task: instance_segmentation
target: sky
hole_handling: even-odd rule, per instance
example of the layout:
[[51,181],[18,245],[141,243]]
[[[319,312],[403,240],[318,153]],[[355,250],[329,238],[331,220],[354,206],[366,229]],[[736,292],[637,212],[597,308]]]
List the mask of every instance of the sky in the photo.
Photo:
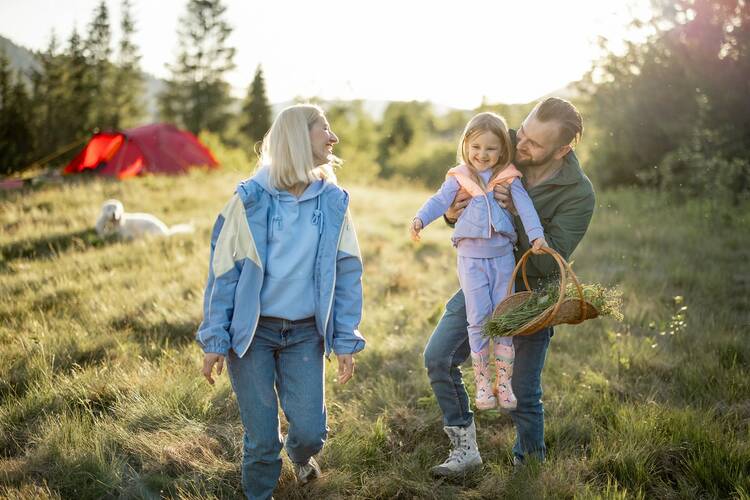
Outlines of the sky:
[[[616,51],[625,39],[637,40],[640,35],[627,29],[632,18],[649,19],[649,0],[532,0],[511,2],[506,0],[372,0],[272,0],[261,2],[246,0],[224,0],[230,25],[234,28],[229,43],[236,48],[236,69],[226,76],[236,97],[244,96],[257,66],[262,64],[269,101],[276,103],[299,97],[319,97],[324,99],[427,100],[443,106],[469,109],[477,106],[484,100],[495,103],[528,102],[580,79],[601,54],[596,41],[605,36]],[[32,50],[45,50],[53,30],[60,39],[67,40],[74,26],[84,34],[99,0],[0,0],[0,34]],[[165,65],[176,60],[178,19],[186,13],[187,0],[132,0],[137,30],[135,41],[141,52],[142,69],[162,79],[170,75]],[[119,38],[120,0],[107,0],[115,45]]]

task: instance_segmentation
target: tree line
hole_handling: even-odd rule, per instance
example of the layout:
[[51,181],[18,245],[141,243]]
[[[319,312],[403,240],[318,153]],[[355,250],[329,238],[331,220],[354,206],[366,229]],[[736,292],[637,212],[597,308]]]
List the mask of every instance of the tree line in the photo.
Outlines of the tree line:
[[706,195],[738,201],[750,197],[750,30],[750,7],[745,0],[653,0],[654,17],[650,23],[652,34],[644,43],[630,43],[623,54],[610,53],[595,66],[581,84],[586,101],[586,116],[594,123],[593,146],[588,164],[601,186],[646,185],[687,196]]
[[[586,132],[578,153],[584,158],[584,167],[598,186],[608,188],[633,185],[663,190],[687,196],[698,194],[741,201],[750,195],[750,54],[750,12],[746,0],[652,0],[654,17],[647,25],[652,34],[643,42],[629,43],[623,53],[608,52],[578,84],[579,96],[573,100],[584,112]],[[0,173],[9,173],[88,134],[92,130],[134,126],[143,119],[142,84],[138,51],[132,41],[134,27],[129,0],[122,0],[122,38],[113,54],[106,5],[103,0],[95,10],[84,39],[74,30],[62,51],[54,38],[41,58],[41,69],[31,76],[31,91],[9,72],[7,61],[0,57]],[[255,160],[253,149],[270,125],[271,117],[262,70],[258,67],[240,109],[233,109],[225,74],[234,68],[235,49],[226,42],[232,30],[222,0],[189,0],[179,26],[177,59],[167,66],[171,74],[159,99],[160,117],[206,138],[211,147],[240,153],[232,157],[244,165]],[[336,153],[355,168],[341,170],[341,176],[361,178],[409,178],[434,187],[442,181],[446,169],[455,161],[456,142],[467,119],[478,110],[494,110],[506,117],[511,127],[518,126],[533,104],[507,105],[484,103],[475,110],[455,110],[438,117],[429,102],[391,102],[378,120],[365,110],[362,100],[325,104],[332,126],[343,139]]]
[[[140,66],[140,52],[133,40],[136,29],[131,0],[121,0],[120,41],[114,50],[109,12],[105,0],[101,1],[94,10],[83,37],[75,27],[62,47],[54,32],[46,50],[38,56],[39,67],[26,76],[12,71],[7,56],[0,51],[0,176],[16,173],[61,152],[57,162],[69,160],[91,133],[100,130],[117,130],[142,124],[147,115],[144,97],[144,78]],[[232,30],[226,19],[226,8],[221,0],[189,0],[185,14],[180,18],[178,54],[175,62],[168,65],[170,76],[158,100],[160,118],[197,134],[207,132],[218,134],[224,141],[236,147],[255,144],[270,126],[271,110],[266,97],[262,67],[258,67],[239,115],[230,111],[232,100],[225,76],[234,66],[233,60],[235,49],[228,46],[227,39]]]

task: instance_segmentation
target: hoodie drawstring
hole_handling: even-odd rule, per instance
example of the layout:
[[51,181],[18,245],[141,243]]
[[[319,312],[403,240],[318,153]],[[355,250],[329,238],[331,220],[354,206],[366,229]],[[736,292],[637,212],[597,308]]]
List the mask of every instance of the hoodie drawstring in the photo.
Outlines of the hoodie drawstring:
[[[272,194],[272,202],[270,224],[268,238],[272,239],[274,235],[274,230],[282,231],[282,217],[278,214],[280,201],[280,193]],[[322,235],[323,231],[323,213],[321,209],[321,196],[316,196],[316,206],[312,216],[312,224],[317,225],[319,234]]]
[[313,213],[312,222],[314,225],[318,225],[319,231],[319,235],[321,235],[323,231],[323,215],[320,209],[320,203],[321,197],[317,195],[316,202],[316,208]]
[[276,192],[273,196],[271,224],[270,225],[268,238],[272,240],[274,233],[274,225],[280,230],[282,229],[282,220],[281,216],[277,214],[278,210],[279,200],[280,194]]

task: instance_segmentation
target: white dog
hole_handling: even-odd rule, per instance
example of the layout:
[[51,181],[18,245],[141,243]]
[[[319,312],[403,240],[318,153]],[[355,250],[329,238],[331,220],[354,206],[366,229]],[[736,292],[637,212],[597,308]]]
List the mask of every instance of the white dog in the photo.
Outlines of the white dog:
[[100,215],[96,223],[96,230],[100,237],[104,237],[115,234],[124,239],[132,239],[150,235],[163,236],[169,236],[180,233],[192,233],[193,227],[189,224],[180,224],[169,227],[156,217],[150,214],[142,213],[126,213],[122,203],[114,198],[103,202]]

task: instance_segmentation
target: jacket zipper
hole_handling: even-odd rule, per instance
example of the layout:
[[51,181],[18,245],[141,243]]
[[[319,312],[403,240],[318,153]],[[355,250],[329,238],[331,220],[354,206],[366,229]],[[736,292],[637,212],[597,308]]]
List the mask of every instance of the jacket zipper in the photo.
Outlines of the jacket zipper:
[[492,214],[490,205],[486,194],[484,195],[486,206],[487,206],[488,222],[488,238],[491,239],[492,237]]
[[[252,327],[249,331],[250,337],[250,341],[245,349],[242,354],[239,355],[239,357],[243,357],[249,348],[252,343],[252,339],[255,331],[259,322],[260,312],[260,307],[258,307],[255,317],[254,323]],[[252,238],[252,242],[255,247],[256,255],[258,255],[259,266],[261,270],[261,274],[263,277],[265,273],[263,263],[261,262],[260,255],[257,249],[254,238]],[[252,237],[252,232],[250,228],[250,224],[249,220],[247,221],[248,229]],[[245,217],[247,220],[247,216],[245,213]],[[243,203],[243,209],[244,207],[244,201]]]
[[[330,299],[325,321],[324,322],[324,352],[328,352],[328,348],[327,329],[329,319],[335,294],[336,279],[337,279],[336,265],[334,265],[333,272],[333,285]],[[345,211],[345,216],[339,234],[337,242],[336,253],[336,260],[337,258],[338,250],[340,245],[340,241],[346,224],[348,224],[348,219]]]

